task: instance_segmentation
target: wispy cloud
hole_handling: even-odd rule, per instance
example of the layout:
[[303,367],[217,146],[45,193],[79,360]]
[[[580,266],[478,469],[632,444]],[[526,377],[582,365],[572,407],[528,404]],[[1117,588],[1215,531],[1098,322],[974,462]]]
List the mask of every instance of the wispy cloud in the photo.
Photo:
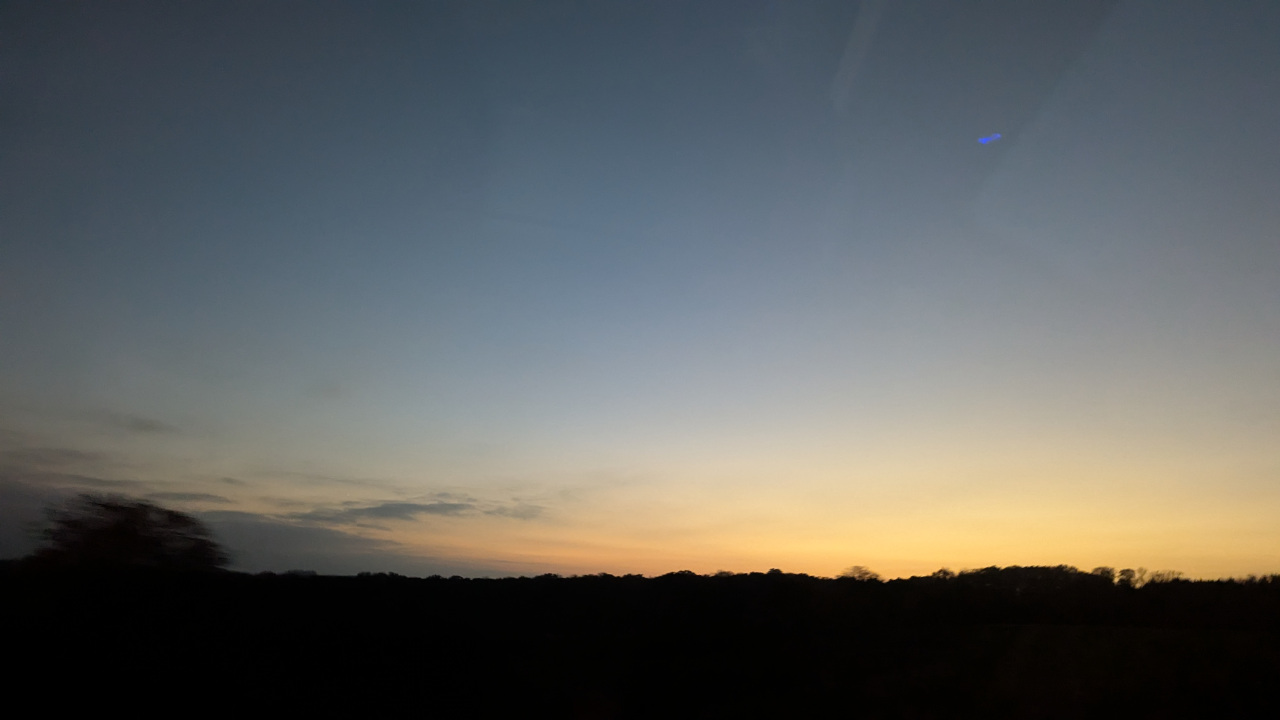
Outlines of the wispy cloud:
[[496,508],[485,510],[485,514],[508,517],[525,520],[533,519],[542,515],[545,509],[541,506],[523,503],[517,503],[513,505],[501,506]]
[[196,492],[154,492],[147,495],[148,499],[188,502],[203,502],[231,504],[233,501],[225,497],[213,494]]
[[885,0],[864,0],[859,5],[859,12],[850,33],[835,76],[832,81],[830,95],[834,109],[842,115],[848,111],[856,78],[866,56],[872,45],[872,40],[885,5]]
[[31,470],[66,467],[71,465],[100,464],[106,460],[106,456],[102,453],[82,451],[68,448],[48,447],[31,447],[12,449],[0,452],[0,465]]
[[131,480],[109,479],[75,474],[55,473],[43,473],[36,477],[42,480],[68,485],[93,488],[136,488],[142,486],[142,482]]
[[155,419],[124,413],[105,413],[101,419],[106,425],[114,429],[136,434],[172,434],[178,432],[178,428],[174,426]]
[[38,487],[63,488],[75,489],[76,488],[113,489],[136,488],[144,486],[140,481],[103,478],[80,474],[51,471],[15,471],[11,469],[0,469],[0,479],[13,482],[19,482]]
[[268,480],[281,480],[295,484],[310,486],[340,485],[382,489],[390,491],[399,490],[394,484],[387,481],[366,478],[346,477],[313,472],[278,470],[258,470],[249,474]]
[[351,507],[343,509],[321,509],[290,515],[292,519],[327,524],[355,524],[368,520],[397,520],[408,521],[417,519],[421,515],[433,515],[452,516],[466,514],[476,507],[470,503],[446,502],[418,503],[406,502],[388,502],[364,507]]
[[212,511],[199,514],[231,554],[233,567],[240,570],[281,572],[293,569],[312,570],[326,574],[353,574],[364,571],[377,572],[395,572],[407,575],[424,576],[433,574],[481,576],[510,575],[514,571],[501,568],[501,562],[483,564],[422,555],[420,551],[390,540],[362,537],[334,528],[295,523],[279,518],[244,512]]
[[110,477],[120,466],[119,459],[107,453],[85,451],[63,447],[47,447],[35,446],[0,451],[0,479],[46,489],[72,491],[79,489],[133,491],[146,488],[146,483],[135,480]]

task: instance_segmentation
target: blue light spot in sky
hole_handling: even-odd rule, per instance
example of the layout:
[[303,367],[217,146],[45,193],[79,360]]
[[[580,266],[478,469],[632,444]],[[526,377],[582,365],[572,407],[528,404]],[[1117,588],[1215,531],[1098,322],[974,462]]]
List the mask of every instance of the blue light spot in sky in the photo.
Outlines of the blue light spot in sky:
[[994,135],[978,139],[981,144],[987,144],[999,139],[1002,137],[999,133],[992,134]]

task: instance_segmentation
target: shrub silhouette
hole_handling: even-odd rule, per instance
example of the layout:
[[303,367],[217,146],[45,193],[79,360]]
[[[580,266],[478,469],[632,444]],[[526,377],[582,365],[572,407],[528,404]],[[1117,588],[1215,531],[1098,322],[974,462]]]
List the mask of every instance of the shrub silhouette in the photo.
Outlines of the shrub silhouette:
[[50,526],[42,533],[47,544],[32,556],[31,561],[38,566],[66,567],[137,567],[170,570],[213,570],[225,566],[229,559],[202,522],[188,514],[163,508],[147,502],[112,496],[81,495],[64,506],[49,510]]

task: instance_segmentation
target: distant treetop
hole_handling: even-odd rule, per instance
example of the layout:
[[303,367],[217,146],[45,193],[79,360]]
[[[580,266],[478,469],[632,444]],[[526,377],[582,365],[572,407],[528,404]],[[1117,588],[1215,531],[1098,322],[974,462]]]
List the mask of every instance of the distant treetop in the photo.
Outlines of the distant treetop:
[[852,579],[862,581],[873,581],[877,582],[881,580],[881,576],[877,573],[864,566],[858,565],[854,565],[842,572],[840,576],[842,578]]

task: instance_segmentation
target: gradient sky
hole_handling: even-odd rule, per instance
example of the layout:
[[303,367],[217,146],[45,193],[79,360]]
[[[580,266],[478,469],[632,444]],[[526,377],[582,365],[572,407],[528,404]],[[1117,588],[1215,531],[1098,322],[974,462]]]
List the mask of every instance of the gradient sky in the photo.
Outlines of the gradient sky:
[[413,575],[783,570],[829,576],[857,563],[891,576],[994,565],[1148,566],[1204,578],[1280,571],[1280,2],[1268,1],[695,2],[333,3],[4,3],[0,20],[0,557],[28,553],[42,506],[77,491],[121,492],[201,515],[246,570],[395,571]]

